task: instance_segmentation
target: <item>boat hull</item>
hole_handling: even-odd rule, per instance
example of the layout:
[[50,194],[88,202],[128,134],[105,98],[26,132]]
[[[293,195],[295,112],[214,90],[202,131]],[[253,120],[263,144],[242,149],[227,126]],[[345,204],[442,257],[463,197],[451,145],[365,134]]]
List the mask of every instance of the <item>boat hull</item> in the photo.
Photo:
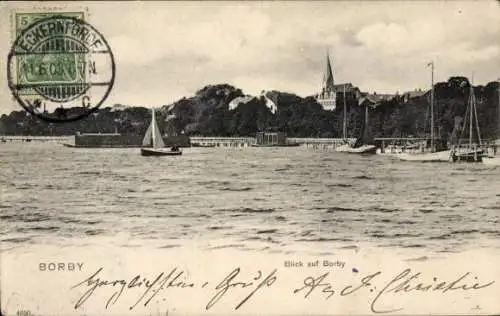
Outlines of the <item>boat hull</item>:
[[335,151],[338,152],[348,152],[348,150],[352,148],[352,147],[346,144],[342,145],[341,145],[335,148]]
[[483,158],[484,152],[483,150],[470,150],[472,151],[460,152],[454,152],[452,156],[453,162],[482,162]]
[[435,152],[423,153],[385,153],[381,155],[389,156],[403,161],[424,162],[450,162],[450,150]]
[[182,152],[180,151],[173,151],[169,149],[155,149],[141,148],[141,156],[177,156],[182,155]]
[[341,152],[355,154],[375,154],[377,149],[377,147],[373,145],[365,145],[355,148],[348,145],[342,145],[334,149],[338,152]]

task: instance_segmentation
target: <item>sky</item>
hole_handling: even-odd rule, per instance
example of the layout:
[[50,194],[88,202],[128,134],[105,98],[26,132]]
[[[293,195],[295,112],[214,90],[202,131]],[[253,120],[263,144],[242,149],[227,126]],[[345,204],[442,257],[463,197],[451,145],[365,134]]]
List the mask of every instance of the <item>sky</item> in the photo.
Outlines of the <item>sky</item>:
[[[246,94],[258,94],[263,90],[279,90],[306,96],[319,93],[326,61],[326,51],[330,51],[335,83],[351,82],[365,92],[392,93],[429,88],[431,75],[427,63],[433,59],[435,66],[435,81],[444,81],[453,75],[474,76],[474,84],[483,84],[500,79],[500,2],[484,0],[476,1],[460,1],[413,1],[243,2],[124,2],[42,3],[44,8],[56,7],[63,11],[85,8],[89,14],[88,20],[108,41],[116,61],[116,77],[113,89],[104,105],[122,104],[151,107],[169,104],[184,96],[189,97],[205,85],[227,83],[242,89]],[[12,100],[6,79],[6,59],[11,43],[10,15],[13,10],[44,10],[37,2],[0,3],[0,63],[3,73],[0,79],[0,114],[21,108]]]

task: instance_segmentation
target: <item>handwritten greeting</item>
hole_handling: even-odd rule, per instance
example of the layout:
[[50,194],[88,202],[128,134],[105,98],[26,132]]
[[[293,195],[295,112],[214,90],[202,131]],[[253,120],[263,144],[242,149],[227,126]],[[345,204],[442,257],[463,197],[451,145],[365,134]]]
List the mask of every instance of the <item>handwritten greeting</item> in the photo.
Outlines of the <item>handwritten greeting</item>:
[[[74,309],[79,309],[98,291],[108,287],[113,289],[104,303],[106,309],[119,302],[121,296],[126,292],[136,291],[137,299],[129,307],[130,311],[140,305],[147,306],[152,300],[162,292],[173,288],[186,290],[198,288],[209,292],[210,298],[204,309],[209,310],[215,306],[233,291],[244,291],[244,296],[235,302],[230,302],[236,310],[249,303],[254,296],[260,295],[268,289],[278,285],[280,280],[278,269],[263,272],[259,270],[254,272],[248,271],[244,274],[239,266],[234,269],[220,280],[210,280],[198,282],[188,280],[186,272],[176,267],[167,272],[162,272],[150,278],[138,274],[128,280],[124,279],[108,280],[104,278],[104,268],[101,267],[87,278],[71,287],[71,289],[84,289],[83,294],[74,305]],[[365,295],[371,293],[373,297],[369,303],[371,313],[390,313],[403,310],[403,306],[390,309],[383,309],[378,307],[388,294],[407,295],[418,292],[437,293],[441,294],[453,291],[475,291],[488,288],[496,282],[492,280],[481,282],[468,271],[450,280],[441,280],[434,276],[429,282],[421,273],[408,268],[384,279],[382,271],[360,275],[350,284],[338,285],[331,272],[305,276],[300,284],[289,290],[293,296],[307,300],[316,295],[328,300],[335,296],[344,297],[357,294]]]

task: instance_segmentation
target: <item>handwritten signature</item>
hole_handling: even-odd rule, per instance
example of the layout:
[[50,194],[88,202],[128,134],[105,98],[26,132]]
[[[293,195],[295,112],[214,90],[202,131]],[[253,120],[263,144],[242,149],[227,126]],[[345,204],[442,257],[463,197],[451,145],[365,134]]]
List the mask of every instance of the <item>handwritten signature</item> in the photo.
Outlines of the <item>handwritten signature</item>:
[[[370,306],[372,313],[388,313],[400,311],[404,308],[385,310],[379,309],[378,305],[384,296],[390,293],[431,292],[445,293],[449,291],[455,291],[459,290],[466,291],[483,289],[493,285],[496,281],[491,281],[483,284],[473,281],[469,281],[471,274],[470,272],[465,273],[453,281],[440,281],[434,276],[433,282],[425,283],[418,278],[422,276],[421,272],[414,272],[409,268],[404,270],[393,278],[379,290],[371,301]],[[329,271],[315,278],[311,276],[306,277],[303,282],[303,286],[294,290],[294,294],[304,293],[304,298],[308,298],[314,292],[320,292],[328,300],[335,294],[334,285],[325,280],[329,275]],[[360,291],[364,288],[368,288],[369,292],[373,292],[375,288],[374,282],[379,275],[383,274],[379,270],[378,272],[364,276],[357,285],[349,285],[342,288],[338,294],[341,296],[347,296]]]
[[[105,305],[106,309],[111,305],[115,304],[126,290],[133,289],[141,289],[142,292],[138,299],[128,308],[132,311],[141,301],[146,307],[157,294],[161,291],[170,288],[193,288],[197,286],[193,283],[181,279],[187,275],[184,271],[174,267],[169,273],[162,272],[155,277],[151,279],[137,275],[129,281],[121,279],[111,281],[102,279],[100,275],[104,269],[101,267],[89,277],[70,288],[73,289],[85,286],[86,290],[74,305],[74,309],[80,308],[94,293],[98,288],[109,287],[116,289],[107,300]],[[259,270],[249,281],[240,281],[236,279],[240,277],[241,269],[238,267],[232,271],[220,282],[214,287],[215,293],[206,306],[206,310],[208,310],[218,303],[232,289],[239,288],[244,289],[248,288],[250,292],[235,307],[236,311],[254,296],[260,290],[265,287],[271,287],[275,282],[277,278],[277,270],[276,269],[266,276]],[[200,288],[204,288],[209,284],[206,282]]]

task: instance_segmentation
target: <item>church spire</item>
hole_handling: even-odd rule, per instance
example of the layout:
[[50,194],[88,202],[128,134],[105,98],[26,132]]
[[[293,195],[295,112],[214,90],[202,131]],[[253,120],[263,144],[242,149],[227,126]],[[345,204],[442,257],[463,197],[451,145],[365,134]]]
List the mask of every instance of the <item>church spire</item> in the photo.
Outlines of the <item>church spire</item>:
[[327,94],[328,95],[334,91],[334,80],[332,68],[330,60],[329,51],[327,51],[326,60],[327,61],[326,66],[326,70],[324,76],[323,89],[323,93]]
[[321,92],[317,96],[317,102],[322,105],[325,110],[334,110],[336,106],[336,93],[334,84],[334,80],[332,68],[329,54],[329,50],[327,50],[326,59],[326,68],[324,74],[322,88]]

